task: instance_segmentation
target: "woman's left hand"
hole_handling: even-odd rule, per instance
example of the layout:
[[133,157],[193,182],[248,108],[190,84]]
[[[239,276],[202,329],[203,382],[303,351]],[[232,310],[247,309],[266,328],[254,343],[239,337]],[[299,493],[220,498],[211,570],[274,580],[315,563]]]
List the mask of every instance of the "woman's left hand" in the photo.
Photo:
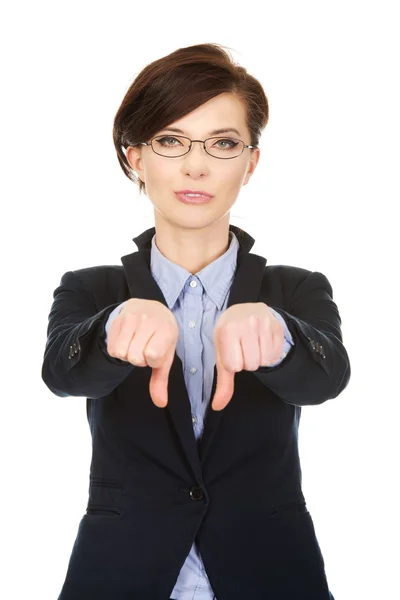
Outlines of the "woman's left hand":
[[281,323],[273,314],[267,305],[263,302],[245,303],[233,305],[223,312],[217,322],[214,332],[214,344],[216,356],[217,380],[216,388],[211,407],[215,410],[222,410],[231,400],[234,389],[234,374],[242,370],[255,371],[261,366],[268,366],[279,361],[283,353],[284,341],[284,329]]

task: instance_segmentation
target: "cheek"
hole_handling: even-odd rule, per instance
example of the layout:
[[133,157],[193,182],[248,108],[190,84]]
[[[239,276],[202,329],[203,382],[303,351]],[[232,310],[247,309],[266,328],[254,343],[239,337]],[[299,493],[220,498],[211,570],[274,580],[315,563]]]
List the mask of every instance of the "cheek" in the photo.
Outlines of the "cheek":
[[164,161],[148,161],[146,168],[146,177],[155,187],[159,187],[160,185],[164,185],[166,181],[173,178],[173,170],[170,165]]
[[240,167],[238,168],[234,168],[226,169],[224,173],[221,178],[221,182],[225,190],[234,192],[240,190],[243,181],[245,176],[246,170]]
[[149,198],[161,200],[168,197],[174,188],[174,185],[178,178],[174,174],[173,170],[170,165],[167,165],[161,161],[157,163],[152,163],[148,162],[146,166],[145,177],[146,175],[146,187]]

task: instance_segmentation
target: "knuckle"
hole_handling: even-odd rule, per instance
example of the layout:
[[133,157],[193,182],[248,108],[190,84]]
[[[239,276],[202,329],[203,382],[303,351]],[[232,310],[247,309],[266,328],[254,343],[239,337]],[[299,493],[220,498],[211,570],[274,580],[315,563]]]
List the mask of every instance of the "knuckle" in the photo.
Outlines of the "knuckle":
[[124,321],[129,320],[127,321],[132,321],[137,319],[139,315],[135,312],[131,310],[130,311],[126,310],[120,312],[117,318],[119,318],[123,320]]
[[144,361],[142,357],[140,357],[136,354],[129,354],[128,356],[128,360],[129,362],[138,366],[144,366]]
[[145,350],[144,354],[146,357],[147,358],[153,359],[157,359],[161,356],[160,355],[154,348],[149,348]]
[[256,327],[258,320],[256,316],[254,315],[250,315],[248,319],[248,325],[252,328]]
[[114,345],[110,345],[107,347],[107,351],[109,355],[116,358],[120,358],[120,356],[122,353],[118,351],[116,347]]

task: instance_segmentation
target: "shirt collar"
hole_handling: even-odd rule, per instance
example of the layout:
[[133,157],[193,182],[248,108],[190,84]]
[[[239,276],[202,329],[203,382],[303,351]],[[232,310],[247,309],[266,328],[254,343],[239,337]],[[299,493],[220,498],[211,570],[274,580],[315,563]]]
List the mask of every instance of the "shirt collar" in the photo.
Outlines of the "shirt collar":
[[[230,228],[229,232],[230,238],[229,246],[226,252],[205,267],[195,275],[201,282],[207,294],[212,300],[219,310],[222,310],[227,294],[230,289],[235,274],[237,263],[237,254],[239,247],[239,242],[234,232]],[[151,238],[151,270],[152,274],[163,294],[170,310],[172,310],[188,279],[195,277],[189,271],[165,257],[158,248],[156,244],[156,233]]]

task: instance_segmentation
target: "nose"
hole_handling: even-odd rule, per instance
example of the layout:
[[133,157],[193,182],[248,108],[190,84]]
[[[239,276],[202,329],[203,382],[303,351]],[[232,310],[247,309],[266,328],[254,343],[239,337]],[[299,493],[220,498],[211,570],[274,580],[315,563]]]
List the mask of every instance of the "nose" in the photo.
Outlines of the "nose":
[[210,158],[206,151],[205,151],[203,142],[198,140],[193,140],[191,148],[189,152],[182,156],[182,166],[185,171],[190,173],[192,177],[197,177],[206,174],[208,171],[208,158]]
[[197,146],[198,148],[197,152],[199,152],[202,154],[207,154],[205,151],[204,144],[205,143],[200,140],[192,140],[191,148],[189,152],[187,153],[189,154],[193,153],[195,150]]

